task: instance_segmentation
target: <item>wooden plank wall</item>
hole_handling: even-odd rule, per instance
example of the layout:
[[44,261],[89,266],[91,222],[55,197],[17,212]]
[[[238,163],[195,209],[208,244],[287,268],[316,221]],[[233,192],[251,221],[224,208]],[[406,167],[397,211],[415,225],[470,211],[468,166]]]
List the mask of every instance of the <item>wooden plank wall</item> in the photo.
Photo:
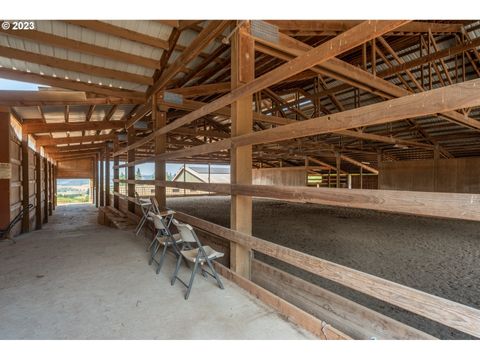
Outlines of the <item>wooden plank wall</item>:
[[252,175],[252,180],[253,184],[258,185],[272,185],[295,186],[306,186],[306,176],[307,174],[306,169],[302,168],[264,168],[262,169],[254,169]]
[[378,176],[376,175],[371,174],[367,175],[364,174],[362,177],[362,186],[360,186],[360,175],[355,175],[351,176],[352,182],[352,189],[378,189]]
[[380,164],[379,185],[379,189],[386,190],[399,190],[437,192],[464,193],[480,193],[480,158],[476,157],[470,158],[439,159],[437,171],[435,171],[434,160],[419,160],[388,162],[383,162]]
[[77,160],[72,160],[62,161],[58,162],[58,170],[57,179],[93,179],[93,164],[91,159],[81,159]]

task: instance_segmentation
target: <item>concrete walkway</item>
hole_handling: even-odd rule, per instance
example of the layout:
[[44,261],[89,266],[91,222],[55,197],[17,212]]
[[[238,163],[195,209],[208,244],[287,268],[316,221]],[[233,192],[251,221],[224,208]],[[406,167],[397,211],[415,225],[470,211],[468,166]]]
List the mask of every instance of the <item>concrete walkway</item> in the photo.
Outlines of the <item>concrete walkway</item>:
[[[169,282],[175,262],[173,255],[169,256],[160,274],[156,275],[153,267],[148,266],[144,244],[130,232],[113,229],[96,224],[96,209],[90,205],[67,205],[58,207],[50,221],[42,230],[19,236],[15,245],[0,242],[0,339],[312,339],[312,335],[280,317],[276,312],[265,306],[238,286],[224,279],[225,290],[220,290],[211,279],[197,276],[189,301],[183,300],[184,288],[179,282],[172,287]],[[185,279],[189,277],[189,270],[184,267],[181,277]]]

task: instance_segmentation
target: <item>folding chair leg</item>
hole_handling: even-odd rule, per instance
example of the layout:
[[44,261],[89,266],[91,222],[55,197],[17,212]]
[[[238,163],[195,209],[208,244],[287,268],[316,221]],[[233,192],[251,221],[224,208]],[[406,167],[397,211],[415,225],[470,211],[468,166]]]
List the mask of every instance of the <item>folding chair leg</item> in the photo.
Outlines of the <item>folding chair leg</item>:
[[165,259],[167,248],[167,244],[165,244],[160,258],[159,261],[156,271],[156,274],[160,274],[159,273],[163,264],[164,259]]
[[178,272],[181,264],[182,258],[183,258],[181,254],[178,254],[178,256],[176,266],[173,277],[172,277],[171,281],[171,285],[173,286],[177,278]]
[[196,261],[194,267],[192,271],[191,277],[188,285],[186,294],[185,295],[185,300],[188,300],[189,295],[192,287],[193,286],[193,282],[198,268],[199,261]]
[[159,249],[159,245],[160,246],[158,242],[152,247],[151,252],[151,254],[149,262],[149,265],[151,265]]
[[209,267],[217,282],[218,286],[222,289],[224,289],[224,286],[213,265],[209,258],[205,259],[207,260],[208,267]]

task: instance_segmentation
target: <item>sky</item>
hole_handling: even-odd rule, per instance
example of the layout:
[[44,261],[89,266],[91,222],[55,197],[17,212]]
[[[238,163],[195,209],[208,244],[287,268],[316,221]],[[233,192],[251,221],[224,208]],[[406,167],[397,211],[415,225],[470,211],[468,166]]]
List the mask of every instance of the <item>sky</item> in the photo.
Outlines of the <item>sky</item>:
[[30,83],[11,80],[5,79],[0,78],[0,90],[20,90],[27,91],[38,90],[38,87],[43,85],[34,84]]

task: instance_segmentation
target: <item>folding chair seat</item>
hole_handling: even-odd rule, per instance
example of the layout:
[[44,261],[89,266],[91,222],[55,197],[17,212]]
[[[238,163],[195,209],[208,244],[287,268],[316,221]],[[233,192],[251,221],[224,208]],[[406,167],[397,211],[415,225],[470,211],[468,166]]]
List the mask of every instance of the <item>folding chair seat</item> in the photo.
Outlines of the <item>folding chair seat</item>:
[[[183,249],[179,251],[175,271],[170,284],[174,285],[177,278],[187,289],[185,296],[185,300],[187,300],[190,294],[193,284],[195,276],[199,267],[200,267],[203,276],[209,275],[214,278],[221,289],[224,289],[223,284],[213,266],[212,261],[213,260],[223,257],[224,254],[216,251],[209,246],[203,246],[197,236],[191,225],[181,223],[174,219],[173,218],[173,223],[177,228],[184,243],[194,244],[198,247],[191,249]],[[183,259],[194,264],[188,285],[178,277],[179,270],[182,259]],[[209,268],[210,272],[204,269],[205,264]]]
[[[157,199],[153,196],[149,199],[151,199],[152,206],[151,211],[156,214],[158,215],[162,215],[161,212]],[[166,225],[168,226],[166,227],[170,227],[171,222],[173,218],[174,211],[170,209],[167,209],[166,214],[166,216],[164,215]]]
[[[156,243],[152,246],[151,244],[151,254],[149,264],[150,266],[154,260],[157,265],[156,271],[157,275],[160,271],[164,261],[168,247],[173,246],[175,251],[178,252],[178,245],[182,243],[183,241],[180,234],[173,234],[173,236],[166,225],[165,226],[164,220],[161,216],[156,214],[150,213],[156,230],[154,241]],[[163,250],[158,261],[154,259],[156,255],[159,251],[163,245]]]

